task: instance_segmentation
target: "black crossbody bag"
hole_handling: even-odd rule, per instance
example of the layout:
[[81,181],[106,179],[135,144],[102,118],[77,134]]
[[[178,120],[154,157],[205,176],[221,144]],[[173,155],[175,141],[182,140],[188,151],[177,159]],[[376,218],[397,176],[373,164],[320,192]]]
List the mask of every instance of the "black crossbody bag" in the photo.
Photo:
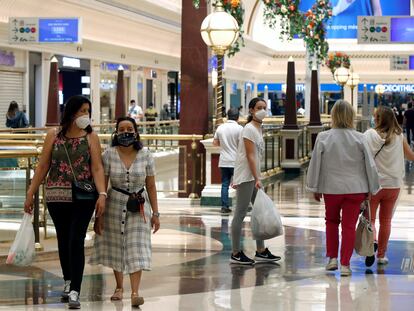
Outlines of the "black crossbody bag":
[[98,197],[98,193],[97,191],[94,183],[89,181],[78,181],[75,175],[69,155],[66,147],[65,143],[63,144],[69,162],[73,177],[72,186],[72,198],[74,202],[84,202],[88,201],[92,202],[96,202],[96,201]]
[[116,187],[112,187],[112,189],[123,194],[128,195],[128,200],[126,204],[126,207],[129,212],[133,213],[137,213],[143,211],[144,203],[145,203],[145,199],[142,195],[142,194],[145,189],[146,188],[143,188],[137,192],[132,193],[122,189]]

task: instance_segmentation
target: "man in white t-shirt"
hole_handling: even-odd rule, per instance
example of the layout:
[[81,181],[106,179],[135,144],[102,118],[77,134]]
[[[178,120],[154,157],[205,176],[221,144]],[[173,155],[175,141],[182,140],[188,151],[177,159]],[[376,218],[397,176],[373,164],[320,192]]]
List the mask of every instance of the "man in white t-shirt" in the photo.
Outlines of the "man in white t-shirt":
[[142,121],[143,115],[144,115],[143,112],[142,108],[138,105],[136,104],[135,100],[131,100],[130,103],[129,111],[128,112],[128,116],[132,118],[137,122]]
[[237,123],[239,116],[239,110],[236,108],[230,108],[227,114],[228,121],[217,128],[214,136],[213,145],[221,147],[220,154],[219,165],[221,172],[222,185],[221,192],[221,200],[222,204],[221,213],[229,213],[232,211],[229,207],[229,197],[228,192],[230,183],[234,173],[234,167],[237,154],[239,138],[243,127]]

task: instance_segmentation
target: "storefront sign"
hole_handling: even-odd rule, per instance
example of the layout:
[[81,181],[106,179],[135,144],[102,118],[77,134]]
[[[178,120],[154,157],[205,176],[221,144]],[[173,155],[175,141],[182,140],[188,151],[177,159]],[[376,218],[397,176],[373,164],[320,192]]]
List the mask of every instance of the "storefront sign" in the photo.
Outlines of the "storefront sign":
[[7,51],[0,51],[0,65],[5,66],[15,66],[15,56],[13,52],[8,53]]
[[24,18],[18,17],[9,17],[9,42],[13,44],[36,43],[81,43],[81,18],[47,18],[25,17]]
[[63,67],[69,67],[76,68],[80,68],[80,59],[75,58],[63,57],[62,59]]
[[[414,84],[383,84],[385,93],[399,92],[404,93],[414,93]],[[375,87],[379,84],[367,84],[367,89],[370,90],[375,90]],[[358,89],[361,93],[363,90],[363,84],[360,84],[358,88]]]

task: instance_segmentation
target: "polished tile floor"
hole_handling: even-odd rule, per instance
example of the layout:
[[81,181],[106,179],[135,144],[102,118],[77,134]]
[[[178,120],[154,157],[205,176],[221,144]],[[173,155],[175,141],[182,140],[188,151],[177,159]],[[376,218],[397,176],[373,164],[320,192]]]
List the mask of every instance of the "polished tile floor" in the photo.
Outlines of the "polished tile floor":
[[[350,277],[342,278],[336,273],[326,273],[324,269],[325,261],[324,210],[323,205],[313,201],[304,186],[304,176],[287,176],[266,189],[283,216],[285,235],[265,242],[268,247],[283,258],[278,264],[258,264],[253,267],[244,267],[229,265],[230,243],[229,232],[232,216],[221,216],[217,208],[186,206],[176,200],[166,201],[161,205],[162,229],[153,238],[153,271],[144,273],[140,293],[146,300],[141,310],[281,310],[285,311],[320,310],[359,310],[363,311],[380,310],[414,310],[414,204],[412,197],[414,174],[407,166],[408,172],[404,188],[394,220],[388,255],[391,263],[384,268],[373,266],[371,270],[365,268],[364,259],[354,254],[351,263],[354,274]],[[35,262],[32,267],[22,268],[0,265],[0,310],[66,310],[66,305],[60,303],[59,297],[62,286],[62,279],[58,260]],[[125,300],[113,304],[109,299],[115,287],[112,271],[106,268],[86,265],[81,298],[83,310],[130,310],[129,283],[125,282]],[[243,233],[246,253],[252,255],[254,251],[254,243],[251,238],[250,217],[246,217]]]

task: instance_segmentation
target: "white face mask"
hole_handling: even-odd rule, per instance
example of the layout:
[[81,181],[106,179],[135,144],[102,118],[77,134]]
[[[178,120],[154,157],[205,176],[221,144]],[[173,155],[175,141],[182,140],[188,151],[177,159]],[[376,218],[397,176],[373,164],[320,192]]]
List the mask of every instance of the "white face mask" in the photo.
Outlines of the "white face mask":
[[255,117],[259,120],[261,121],[265,118],[267,114],[266,110],[262,109],[260,110],[255,113]]
[[84,129],[91,124],[91,123],[90,119],[88,115],[84,115],[79,117],[75,120],[75,124],[81,129]]

